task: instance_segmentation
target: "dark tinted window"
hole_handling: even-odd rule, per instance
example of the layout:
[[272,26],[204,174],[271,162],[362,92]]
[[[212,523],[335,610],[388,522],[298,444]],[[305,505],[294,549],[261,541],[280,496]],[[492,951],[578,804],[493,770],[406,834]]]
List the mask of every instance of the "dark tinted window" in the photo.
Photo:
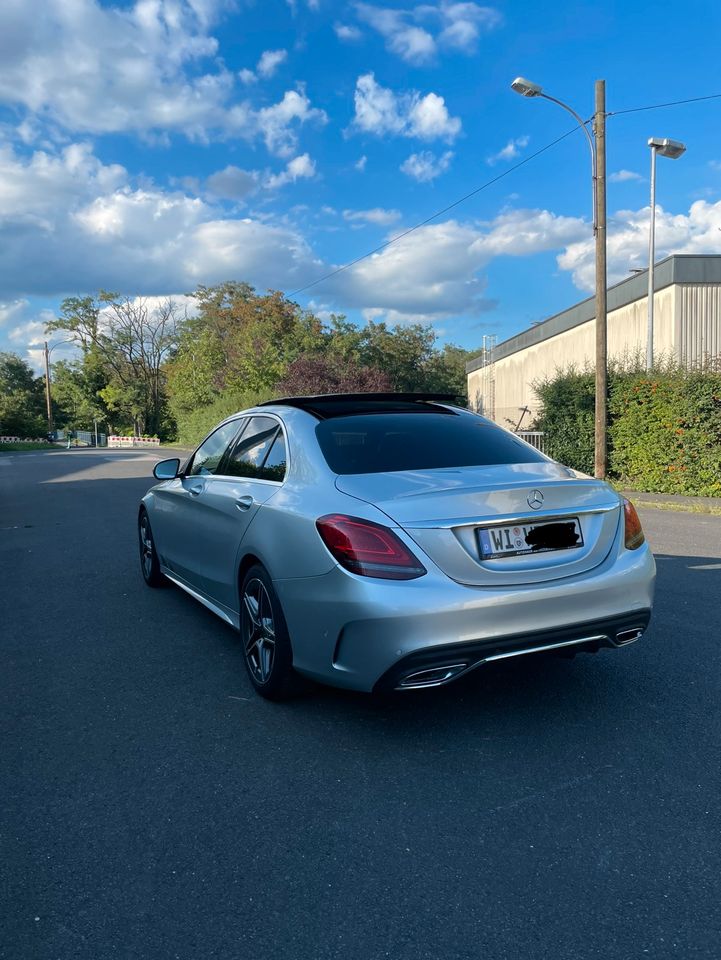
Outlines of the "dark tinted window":
[[274,475],[266,476],[264,465],[267,456],[273,446],[279,426],[277,421],[268,417],[256,416],[251,419],[247,427],[236,443],[223,468],[224,475],[261,479],[283,479]]
[[468,416],[429,413],[412,415],[400,414],[342,417],[325,420],[318,424],[316,432],[321,449],[331,469],[338,474],[369,473],[534,462],[544,461],[542,455],[512,435],[478,418]]
[[206,475],[215,473],[222,458],[228,446],[238,431],[240,420],[234,420],[220,427],[204,441],[193,456],[191,466],[188,472],[190,476],[201,475]]
[[287,458],[285,438],[282,430],[279,430],[262,467],[262,478],[270,480],[282,481],[285,475]]

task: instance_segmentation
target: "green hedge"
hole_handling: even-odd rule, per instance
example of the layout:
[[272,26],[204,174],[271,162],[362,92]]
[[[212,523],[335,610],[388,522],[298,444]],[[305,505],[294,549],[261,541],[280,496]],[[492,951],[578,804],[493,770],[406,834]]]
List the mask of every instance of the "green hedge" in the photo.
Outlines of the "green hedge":
[[[609,476],[624,484],[642,491],[721,497],[721,372],[717,365],[708,364],[702,369],[687,370],[672,364],[665,364],[651,371],[614,368],[609,369]],[[568,369],[533,385],[542,403],[542,411],[533,428],[546,432],[547,452],[556,459],[586,473],[593,474],[594,424],[594,374],[587,370]]]

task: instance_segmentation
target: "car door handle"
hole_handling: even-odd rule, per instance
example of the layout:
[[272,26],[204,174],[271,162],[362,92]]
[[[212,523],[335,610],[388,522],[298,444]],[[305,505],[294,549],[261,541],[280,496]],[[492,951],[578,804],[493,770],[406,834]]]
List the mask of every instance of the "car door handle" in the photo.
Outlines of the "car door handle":
[[242,511],[245,511],[251,508],[254,502],[253,496],[248,495],[236,499],[235,503],[237,508]]
[[191,496],[197,497],[201,493],[203,492],[204,487],[204,483],[197,483],[188,486],[188,490]]

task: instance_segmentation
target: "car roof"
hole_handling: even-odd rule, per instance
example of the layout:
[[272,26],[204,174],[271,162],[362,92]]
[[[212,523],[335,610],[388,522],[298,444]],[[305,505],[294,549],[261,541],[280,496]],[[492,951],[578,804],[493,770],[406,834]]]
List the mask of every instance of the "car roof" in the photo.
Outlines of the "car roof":
[[275,406],[288,406],[301,409],[321,420],[355,415],[385,413],[421,413],[452,414],[456,412],[440,404],[457,405],[458,398],[456,394],[387,392],[388,393],[343,393],[281,398],[259,403],[258,407]]

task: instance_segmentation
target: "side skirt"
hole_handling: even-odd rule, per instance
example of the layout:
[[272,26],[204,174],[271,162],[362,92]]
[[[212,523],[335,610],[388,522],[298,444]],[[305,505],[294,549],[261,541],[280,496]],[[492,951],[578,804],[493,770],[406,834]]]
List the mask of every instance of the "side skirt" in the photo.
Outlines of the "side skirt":
[[236,630],[240,630],[240,619],[238,614],[210,599],[206,596],[190,586],[177,575],[161,564],[161,570],[165,577],[187,593],[230,625]]

